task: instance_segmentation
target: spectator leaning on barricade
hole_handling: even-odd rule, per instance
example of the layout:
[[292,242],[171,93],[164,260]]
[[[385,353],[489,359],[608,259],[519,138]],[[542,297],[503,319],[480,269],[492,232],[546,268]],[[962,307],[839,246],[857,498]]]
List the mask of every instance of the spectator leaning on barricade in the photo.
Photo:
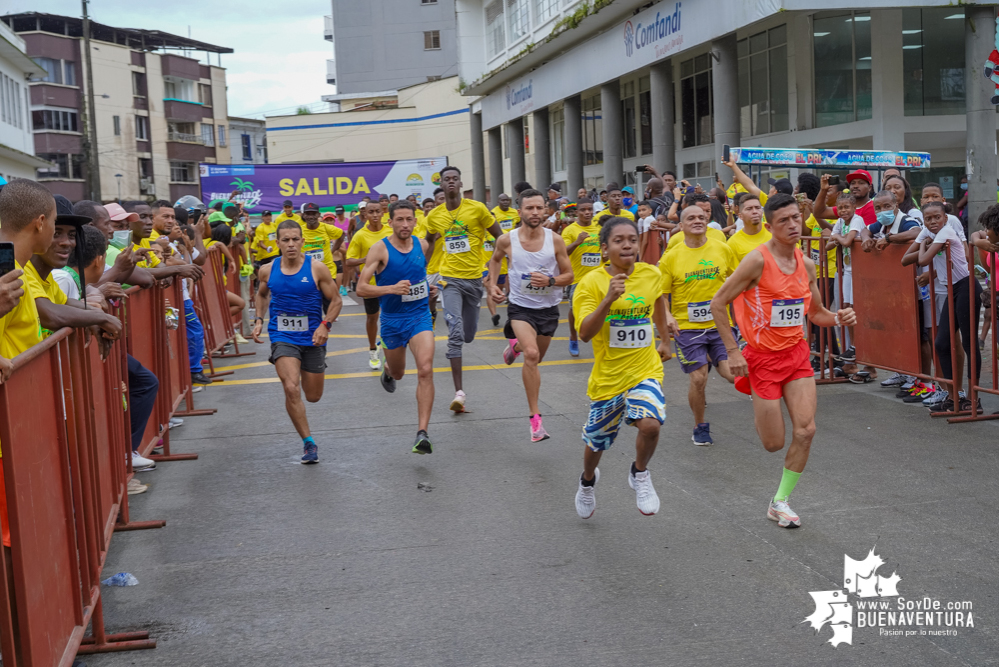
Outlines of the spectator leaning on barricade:
[[[982,229],[973,233],[971,237],[971,244],[978,249],[986,268],[987,274],[985,292],[983,296],[984,318],[979,341],[979,348],[984,350],[986,339],[991,327],[992,304],[999,295],[999,281],[992,282],[992,269],[999,257],[999,203],[991,206],[979,216],[978,222]],[[992,354],[996,354],[996,343],[994,338]]]
[[[833,225],[829,220],[814,214],[815,202],[823,196],[823,184],[827,185],[828,179],[822,180],[811,173],[803,172],[798,177],[794,192],[798,200],[804,224],[803,235],[829,238]],[[809,254],[816,267],[816,276],[820,294],[823,298],[823,305],[832,309],[837,300],[837,248],[835,243],[826,242],[826,266],[822,269],[820,241],[811,241],[809,245]],[[855,358],[840,354],[839,339],[833,334],[829,342],[829,351],[833,355],[835,367],[839,368],[844,364],[852,364]],[[812,350],[818,351],[820,340],[820,328],[811,324],[813,340]],[[867,375],[858,377],[866,382],[876,376],[876,370],[866,369]],[[817,358],[813,358],[813,367],[819,372],[827,365]],[[845,218],[847,228],[853,215],[852,213]],[[833,373],[837,376],[845,370],[838,370]],[[844,348],[848,347],[844,341]]]
[[[204,341],[204,327],[196,312],[191,294],[191,280],[184,278],[182,284],[183,312],[185,320],[190,373],[192,383],[201,385],[209,384],[213,381],[204,374],[202,362],[205,354]],[[174,244],[176,251],[176,261],[200,266],[204,266],[208,258],[207,250],[204,245],[201,231],[206,223],[203,217],[193,226],[186,224],[189,214],[188,210],[181,208],[174,208],[177,219],[177,229],[182,235]],[[183,421],[171,419],[171,426],[179,425]]]
[[[934,290],[938,302],[942,302],[938,319],[937,336],[934,342],[942,376],[948,380],[952,380],[949,397],[939,406],[942,411],[952,411],[954,406],[954,396],[958,397],[958,408],[962,411],[981,411],[980,399],[974,407],[961,391],[962,379],[960,370],[952,367],[951,350],[956,341],[952,340],[950,313],[948,303],[948,266],[949,262],[954,315],[961,337],[961,344],[966,355],[970,355],[972,341],[977,340],[978,314],[980,310],[982,289],[977,280],[970,276],[967,251],[960,225],[950,225],[944,204],[931,201],[923,207],[924,227],[902,259],[903,265],[917,264],[926,267],[932,262],[935,273]],[[981,371],[981,354],[975,354],[975,364],[978,378]],[[969,379],[972,370],[969,363]],[[945,246],[951,250],[946,253]]]

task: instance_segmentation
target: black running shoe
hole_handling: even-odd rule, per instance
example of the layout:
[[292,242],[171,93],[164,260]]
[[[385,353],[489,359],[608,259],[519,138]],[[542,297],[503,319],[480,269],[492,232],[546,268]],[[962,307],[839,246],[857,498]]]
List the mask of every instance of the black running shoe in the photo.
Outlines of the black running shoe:
[[856,361],[856,350],[852,345],[850,348],[840,355],[839,354],[836,358],[840,361],[848,363],[852,363]]
[[433,454],[433,446],[429,439],[428,434],[424,431],[419,431],[412,452],[413,453],[424,455],[424,454]]
[[[959,410],[962,412],[972,412],[972,404],[969,398],[961,397],[959,400]],[[976,398],[976,408],[973,414],[976,415],[983,412],[983,410],[980,398]]]
[[386,363],[379,377],[382,386],[387,392],[392,393],[396,390],[396,380],[388,374],[387,364]]
[[492,322],[493,326],[498,326],[500,321],[500,314],[496,314],[492,316]]
[[191,380],[193,384],[204,385],[212,384],[213,380],[205,375],[202,371],[198,373],[191,373]]

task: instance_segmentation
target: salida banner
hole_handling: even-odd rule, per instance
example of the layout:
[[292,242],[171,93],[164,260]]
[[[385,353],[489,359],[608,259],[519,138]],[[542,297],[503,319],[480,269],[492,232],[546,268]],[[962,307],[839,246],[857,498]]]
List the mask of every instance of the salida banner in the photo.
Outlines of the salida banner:
[[353,208],[367,195],[376,201],[380,195],[397,194],[401,199],[413,193],[420,200],[431,196],[440,183],[440,170],[447,165],[447,157],[376,162],[286,164],[262,165],[232,165],[200,164],[200,176],[202,199],[208,205],[229,200],[234,190],[240,191],[235,198],[252,214],[265,210],[280,211],[285,200],[293,200],[296,209],[303,203],[312,202],[324,209],[342,206]]

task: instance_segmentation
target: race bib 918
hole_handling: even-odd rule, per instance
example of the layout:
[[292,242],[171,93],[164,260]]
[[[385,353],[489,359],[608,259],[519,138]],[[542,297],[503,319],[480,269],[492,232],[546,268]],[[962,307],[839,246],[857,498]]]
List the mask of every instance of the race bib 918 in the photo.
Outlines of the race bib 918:
[[428,298],[429,294],[428,282],[424,280],[419,283],[410,286],[409,293],[401,297],[401,302],[408,302]]
[[709,300],[704,302],[688,302],[687,307],[687,311],[688,321],[694,323],[713,322],[713,317],[711,313],[710,304]]
[[280,332],[308,332],[308,315],[288,315],[282,314],[277,316],[277,330]]
[[600,265],[601,257],[600,253],[584,253],[581,258],[581,266],[586,267],[597,267]]
[[804,299],[774,299],[772,302],[772,310],[770,326],[775,328],[782,327],[802,326],[804,319],[804,310],[803,303]]
[[628,320],[609,320],[609,327],[610,334],[609,347],[614,348],[639,348],[648,346],[653,344],[654,338],[651,322],[649,318]]
[[445,237],[445,249],[448,254],[456,254],[470,252],[471,249],[468,237],[469,236],[464,235],[460,236]]
[[322,262],[324,258],[324,251],[321,249],[313,249],[315,250],[310,250],[305,253],[309,258],[313,260],[318,262]]

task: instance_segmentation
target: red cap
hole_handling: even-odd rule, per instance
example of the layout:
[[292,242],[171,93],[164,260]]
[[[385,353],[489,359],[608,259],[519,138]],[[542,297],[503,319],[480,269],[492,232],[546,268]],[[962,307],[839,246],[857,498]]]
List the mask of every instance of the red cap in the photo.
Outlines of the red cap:
[[750,382],[748,377],[742,376],[737,376],[734,381],[734,386],[738,391],[747,395],[751,395],[751,387]]
[[872,178],[869,172],[865,170],[857,170],[847,175],[846,179],[848,185],[853,180],[858,179],[862,179],[867,181],[869,185],[873,185]]

